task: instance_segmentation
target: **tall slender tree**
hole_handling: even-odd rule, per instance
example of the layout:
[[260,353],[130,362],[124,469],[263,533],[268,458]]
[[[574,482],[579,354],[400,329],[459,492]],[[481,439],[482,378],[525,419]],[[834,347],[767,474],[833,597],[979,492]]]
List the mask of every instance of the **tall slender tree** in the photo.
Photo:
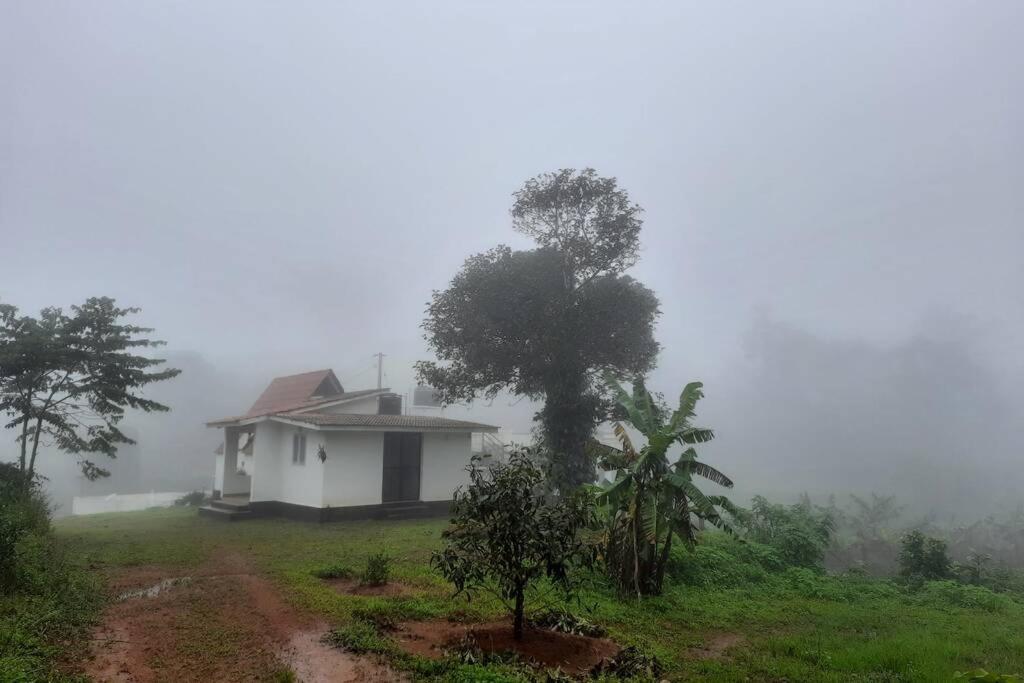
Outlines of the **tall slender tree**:
[[657,297],[647,288],[624,273],[637,259],[642,210],[612,178],[599,177],[593,169],[566,169],[532,178],[515,195],[511,212],[514,229],[535,239],[539,248],[517,252],[504,246],[470,257],[445,291],[435,291],[424,324],[427,340],[440,362],[424,361],[417,364],[419,379],[435,387],[445,403],[465,401],[480,395],[492,397],[503,391],[545,401],[537,415],[547,451],[552,454],[552,476],[558,488],[567,490],[595,479],[594,463],[587,446],[596,425],[607,417],[611,403],[601,378],[605,371],[632,375],[641,374],[653,367],[658,350],[652,328],[659,311]]
[[90,298],[81,305],[72,307],[70,316],[58,308],[45,308],[38,317],[19,315],[16,307],[0,303],[0,411],[9,417],[4,427],[15,430],[19,449],[18,466],[26,483],[33,482],[40,445],[47,444],[78,457],[83,474],[91,480],[110,474],[88,457],[94,453],[114,458],[119,445],[135,443],[118,428],[127,410],[166,411],[169,407],[143,397],[138,391],[150,383],[175,377],[180,371],[172,368],[154,369],[165,361],[135,354],[135,350],[161,346],[164,342],[147,338],[152,329],[123,322],[123,318],[139,312],[137,308],[118,308],[112,298]]

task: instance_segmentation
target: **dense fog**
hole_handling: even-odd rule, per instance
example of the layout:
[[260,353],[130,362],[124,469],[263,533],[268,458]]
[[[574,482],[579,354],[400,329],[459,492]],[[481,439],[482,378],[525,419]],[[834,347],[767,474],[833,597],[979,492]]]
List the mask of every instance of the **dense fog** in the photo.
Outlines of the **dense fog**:
[[[706,383],[699,420],[719,433],[705,455],[736,480],[738,502],[758,492],[779,499],[872,492],[896,494],[912,513],[962,520],[1018,505],[1024,480],[1024,275],[1022,86],[1024,4],[932,2],[926,15],[890,2],[791,7],[618,3],[400,4],[315,4],[295,13],[280,3],[214,3],[201,7],[40,2],[0,7],[0,300],[32,313],[102,295],[144,310],[136,319],[168,342],[164,355],[183,375],[147,391],[173,411],[128,417],[124,424],[139,444],[121,451],[110,480],[88,485],[76,473],[72,456],[48,453],[42,465],[53,499],[66,513],[72,495],[209,488],[219,434],[203,422],[244,412],[273,376],[331,367],[349,391],[376,386],[375,352],[384,352],[385,385],[404,395],[415,385],[411,363],[429,357],[419,327],[432,290],[445,287],[466,257],[501,243],[529,246],[510,226],[511,193],[536,173],[589,166],[617,180],[645,210],[640,261],[630,272],[662,300],[656,336],[663,349],[648,385],[670,397],[693,378]],[[534,403],[506,396],[446,410],[522,434],[530,432]],[[15,455],[14,432],[3,431],[0,456]]]

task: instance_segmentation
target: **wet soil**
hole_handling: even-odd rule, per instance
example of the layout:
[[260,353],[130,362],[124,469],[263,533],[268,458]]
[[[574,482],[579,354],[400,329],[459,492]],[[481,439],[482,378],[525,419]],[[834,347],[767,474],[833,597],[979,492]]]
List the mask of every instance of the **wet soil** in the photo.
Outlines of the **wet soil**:
[[455,623],[444,620],[401,623],[393,637],[400,648],[409,653],[435,659],[443,658],[446,650],[457,645],[466,638],[470,638],[481,650],[491,653],[514,652],[526,660],[534,661],[548,668],[557,667],[570,674],[580,674],[588,671],[605,658],[614,656],[620,649],[613,641],[603,638],[595,638],[538,629],[527,629],[521,642],[514,639],[511,622],[507,620],[473,624]]
[[688,657],[692,659],[719,659],[725,657],[730,649],[746,642],[746,638],[740,634],[730,633],[720,633],[716,634],[708,634],[701,646],[689,648],[687,652]]
[[325,579],[324,582],[329,585],[337,592],[350,595],[367,596],[386,596],[391,597],[411,594],[413,590],[407,586],[393,581],[385,584],[375,585],[369,585],[361,584],[357,579]]
[[328,629],[327,624],[286,604],[273,584],[254,570],[244,556],[228,555],[187,572],[151,566],[130,569],[111,577],[110,586],[117,599],[105,612],[101,623],[93,633],[92,655],[81,667],[92,680],[125,683],[146,683],[202,681],[258,681],[270,679],[274,673],[288,667],[305,683],[346,683],[358,681],[400,681],[405,679],[382,663],[335,649],[321,642],[321,637]]

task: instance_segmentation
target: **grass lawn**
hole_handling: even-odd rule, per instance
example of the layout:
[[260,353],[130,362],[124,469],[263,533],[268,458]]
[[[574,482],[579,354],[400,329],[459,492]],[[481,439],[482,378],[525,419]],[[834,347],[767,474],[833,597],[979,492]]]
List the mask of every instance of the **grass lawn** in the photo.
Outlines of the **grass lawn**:
[[[679,570],[690,586],[674,581],[663,596],[641,601],[620,599],[597,579],[572,610],[605,627],[620,645],[636,645],[661,660],[668,680],[763,681],[949,681],[954,671],[982,667],[1002,673],[1024,672],[1024,604],[1017,599],[947,582],[933,583],[910,595],[890,583],[853,577],[825,577],[806,570],[764,571],[757,567],[727,562],[713,570],[695,574],[692,564]],[[360,614],[383,614],[399,620],[455,616],[476,620],[499,616],[502,606],[490,599],[452,599],[449,586],[431,571],[427,562],[445,524],[442,520],[316,524],[264,519],[230,524],[198,517],[194,509],[178,508],[65,519],[57,523],[57,533],[76,555],[104,576],[123,568],[151,565],[188,569],[224,551],[246,554],[278,585],[286,599],[343,627]],[[339,562],[360,570],[368,556],[383,548],[395,558],[392,578],[413,587],[409,594],[392,597],[373,597],[339,594],[310,573]],[[707,542],[711,552],[732,542],[712,537]],[[397,665],[409,669],[410,661],[398,658]]]

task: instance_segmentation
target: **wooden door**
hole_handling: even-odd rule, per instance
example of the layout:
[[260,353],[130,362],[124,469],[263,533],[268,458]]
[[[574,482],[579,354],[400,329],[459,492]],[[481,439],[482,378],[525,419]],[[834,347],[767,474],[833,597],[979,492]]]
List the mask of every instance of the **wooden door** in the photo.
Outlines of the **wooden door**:
[[383,484],[382,499],[383,503],[394,502],[418,501],[420,497],[422,433],[400,433],[385,433],[384,438],[383,467]]

